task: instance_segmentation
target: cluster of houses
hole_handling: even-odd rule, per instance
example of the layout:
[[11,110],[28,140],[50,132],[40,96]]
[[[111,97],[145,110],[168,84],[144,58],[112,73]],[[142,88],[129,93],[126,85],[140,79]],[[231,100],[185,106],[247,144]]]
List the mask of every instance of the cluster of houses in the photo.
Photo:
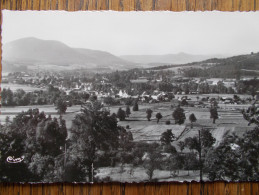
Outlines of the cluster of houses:
[[[132,96],[128,94],[125,90],[119,90],[114,88],[108,79],[104,77],[98,81],[98,84],[104,86],[109,87],[109,92],[98,91],[94,91],[94,87],[92,82],[82,82],[79,78],[79,81],[70,83],[69,86],[70,87],[66,86],[64,77],[60,75],[42,75],[40,78],[37,74],[31,75],[24,72],[17,73],[6,76],[3,77],[2,82],[7,82],[20,84],[24,84],[29,83],[36,86],[40,88],[45,88],[50,84],[62,91],[66,92],[67,95],[72,92],[81,93],[87,93],[91,95],[95,95],[100,98],[111,96],[115,98],[137,98],[141,101],[149,102],[156,101],[168,101],[170,96],[174,95],[167,92],[159,91],[155,90],[152,94],[145,92],[136,96]],[[206,79],[202,78],[191,78],[183,77],[178,75],[171,78],[172,84],[182,83],[186,83],[190,82],[199,84],[206,83],[210,86],[216,86],[220,82],[226,87],[232,87],[234,90],[236,83],[236,79],[210,78]],[[134,80],[129,80],[133,87],[138,85],[147,84],[155,82],[158,83],[163,81],[162,76],[158,79],[152,79],[145,77],[140,77]],[[254,77],[241,77],[241,80],[247,81],[248,80],[254,79]],[[192,94],[198,94],[198,91],[191,91]],[[232,102],[232,100],[224,100],[227,102]]]

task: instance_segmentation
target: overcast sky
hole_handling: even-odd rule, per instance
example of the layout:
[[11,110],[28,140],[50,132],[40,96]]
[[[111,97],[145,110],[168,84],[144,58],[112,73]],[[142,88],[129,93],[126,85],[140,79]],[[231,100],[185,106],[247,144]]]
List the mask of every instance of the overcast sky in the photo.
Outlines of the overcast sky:
[[112,11],[76,12],[54,11],[7,11],[3,11],[2,42],[4,43],[26,37],[34,37],[47,40],[58,40],[72,47],[93,49],[107,51],[116,55],[123,55],[162,54],[177,53],[182,52],[193,54],[229,54],[233,55],[254,52],[259,52],[259,12],[156,12],[116,12]]

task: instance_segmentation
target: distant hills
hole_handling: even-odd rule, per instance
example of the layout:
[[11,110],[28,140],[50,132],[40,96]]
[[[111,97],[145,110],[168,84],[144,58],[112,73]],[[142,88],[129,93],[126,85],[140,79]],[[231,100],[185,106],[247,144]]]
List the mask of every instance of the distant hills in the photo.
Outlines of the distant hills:
[[181,53],[176,54],[156,55],[128,55],[120,56],[120,58],[137,63],[144,64],[152,66],[158,64],[162,65],[165,64],[184,64],[193,62],[197,62],[213,58],[223,58],[227,56],[217,55],[193,55],[181,52]]
[[50,67],[49,65],[61,66],[73,68],[86,68],[91,69],[96,68],[96,69],[100,68],[119,69],[128,69],[136,66],[136,64],[122,59],[107,52],[87,49],[72,48],[59,41],[47,40],[43,40],[35,38],[30,37],[17,40],[7,43],[3,45],[3,62],[8,64],[19,65],[33,66],[38,65],[42,66],[47,65]]
[[153,67],[149,67],[148,69],[155,70],[171,70],[177,72],[182,72],[184,76],[191,77],[198,77],[221,78],[236,78],[242,76],[253,76],[258,77],[259,73],[259,53],[251,53],[251,54],[235,56],[221,59],[215,58],[198,62],[194,62],[180,65],[166,65]]
[[[36,69],[37,67],[41,69],[54,70],[92,69],[90,70],[101,71],[128,70],[134,68],[168,69],[176,71],[180,68],[191,68],[189,67],[208,69],[220,72],[224,70],[222,74],[226,71],[224,67],[228,65],[228,69],[233,69],[247,71],[259,69],[259,53],[224,58],[224,56],[192,55],[184,53],[161,55],[136,55],[116,56],[110,53],[102,51],[70,47],[62,42],[50,40],[43,40],[31,37],[28,37],[10,42],[3,45],[3,51],[2,55],[3,63],[3,72],[21,71],[28,69]],[[218,67],[215,69],[212,67]]]
[[212,64],[211,69],[217,67],[217,69],[226,67],[231,70],[232,69],[236,69],[242,71],[249,71],[254,70],[252,71],[257,72],[259,69],[259,53],[250,53],[252,54],[239,55],[226,58],[218,59],[219,58],[214,58],[207,60],[199,62],[192,63],[188,64],[195,67],[195,66],[202,66],[208,64]]

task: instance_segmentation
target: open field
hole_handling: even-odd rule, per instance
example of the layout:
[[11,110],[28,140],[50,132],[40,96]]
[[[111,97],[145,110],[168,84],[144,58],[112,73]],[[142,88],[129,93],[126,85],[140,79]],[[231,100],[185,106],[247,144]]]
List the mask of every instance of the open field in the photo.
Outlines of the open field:
[[[9,116],[11,120],[12,119],[16,116],[15,115],[23,111],[28,111],[26,110],[38,108],[40,112],[44,111],[46,115],[50,115],[53,117],[57,117],[58,119],[59,115],[57,114],[57,110],[56,110],[54,105],[35,105],[33,106],[24,106],[6,107],[1,107],[0,122],[3,124],[5,122],[6,116]],[[73,119],[76,114],[80,112],[80,110],[81,106],[75,105],[76,106],[68,107],[66,112],[67,113],[62,116],[66,121],[66,124],[68,128],[71,128],[72,122]]]
[[[215,147],[219,144],[227,134],[235,133],[237,135],[242,136],[248,129],[252,129],[254,126],[247,126],[248,122],[244,120],[239,108],[246,108],[250,105],[237,105],[231,104],[225,105],[219,105],[218,113],[219,118],[214,125],[210,116],[209,108],[183,107],[186,117],[185,123],[181,125],[175,124],[172,114],[174,110],[171,106],[171,102],[165,102],[161,103],[151,103],[153,104],[145,103],[139,104],[139,111],[133,111],[131,106],[131,115],[124,121],[119,121],[118,124],[124,127],[129,126],[129,130],[132,132],[134,141],[137,142],[160,142],[160,138],[162,133],[170,128],[177,139],[171,144],[180,152],[178,145],[179,141],[183,141],[187,138],[197,136],[202,127],[210,129],[211,133],[216,140]],[[97,173],[95,177],[104,178],[109,176],[111,180],[116,181],[138,182],[145,180],[149,180],[144,167],[139,166],[132,168],[132,165],[125,165],[121,166],[118,164],[114,167],[101,167],[96,170]],[[199,171],[189,171],[189,175],[187,170],[179,170],[175,176],[169,170],[155,170],[153,178],[159,181],[186,181],[199,180]],[[6,116],[10,116],[11,120],[17,113],[30,109],[37,108],[41,111],[44,111],[47,115],[51,114],[52,117],[59,117],[54,105],[45,105],[41,106],[30,106],[8,107],[2,107],[1,110],[0,120],[3,124]],[[80,106],[68,107],[66,114],[62,115],[64,120],[65,118],[68,129],[71,128],[72,121],[76,114],[80,113]],[[194,113],[198,121],[194,123],[194,127],[190,128],[189,115]],[[111,113],[117,113],[118,108],[126,109],[125,104],[120,106],[114,106],[108,107]],[[148,121],[146,117],[146,110],[149,108],[153,110],[151,121]],[[159,111],[163,117],[158,124],[155,116]],[[181,152],[190,152],[186,148]],[[164,122],[170,121],[169,126]],[[204,175],[204,180],[206,180],[206,175]]]
[[[254,126],[247,126],[248,122],[244,119],[240,110],[248,107],[251,105],[245,105],[225,104],[219,105],[218,114],[219,118],[214,125],[210,116],[209,108],[182,107],[185,111],[186,119],[184,124],[180,125],[175,125],[172,116],[173,108],[171,108],[171,103],[156,103],[154,104],[145,104],[139,105],[139,111],[135,112],[131,111],[132,115],[124,121],[119,121],[119,125],[126,127],[128,125],[133,135],[134,142],[160,142],[161,134],[168,129],[172,129],[172,131],[176,137],[176,139],[172,144],[179,152],[180,150],[178,145],[179,141],[184,141],[186,138],[191,137],[198,136],[198,132],[202,127],[207,128],[211,131],[212,135],[216,140],[214,146],[218,146],[225,136],[233,133],[241,137],[246,131],[254,128]],[[132,165],[123,165],[123,168],[118,165],[115,167],[104,167],[97,170],[97,176],[100,178],[104,178],[109,176],[111,180],[125,182],[123,181],[131,182],[135,181],[136,182],[149,179],[148,178],[144,167],[136,167],[132,168]],[[199,180],[199,171],[194,171],[180,170],[174,176],[169,170],[155,170],[153,178],[159,181],[188,181]],[[197,119],[197,123],[194,123],[194,127],[190,129],[190,124],[189,117],[191,113],[194,113]],[[153,110],[151,121],[147,120],[145,111],[148,107]],[[164,116],[157,125],[157,122],[155,116],[158,111]],[[119,107],[121,107],[125,110],[126,106],[118,106],[110,108],[115,114]],[[164,122],[170,120],[171,124],[167,126]],[[182,152],[189,152],[189,148],[185,148]],[[206,181],[207,178],[205,174],[202,178]]]
[[[101,178],[110,177],[112,181],[126,182],[139,182],[148,181],[148,177],[145,171],[145,167],[134,167],[133,169],[132,165],[123,165],[123,168],[119,167],[109,167],[101,168],[97,169],[97,174],[94,176],[97,177]],[[189,181],[189,182],[194,180],[198,181],[199,179],[199,171],[189,171],[189,175],[187,170],[181,170],[177,171],[177,175],[173,175],[173,173],[169,171],[165,170],[155,170],[154,172],[154,176],[153,178],[157,180],[162,182],[177,181]],[[206,176],[203,176],[204,180],[206,180]]]
[[[237,105],[227,104],[219,105],[219,111],[218,109],[219,118],[216,122],[216,124],[212,124],[212,119],[210,119],[209,108],[183,107],[186,117],[185,123],[181,125],[174,124],[174,119],[173,121],[172,115],[174,108],[172,108],[170,102],[165,102],[161,103],[156,103],[152,104],[144,103],[139,105],[139,111],[135,112],[131,111],[131,116],[124,121],[119,121],[118,124],[124,127],[128,125],[133,135],[134,141],[159,141],[162,133],[168,129],[172,129],[172,132],[181,140],[194,135],[200,127],[199,128],[195,127],[183,136],[179,137],[186,128],[190,129],[189,115],[194,113],[198,121],[193,125],[195,126],[199,125],[211,128],[214,135],[220,140],[223,134],[228,131],[237,133],[238,135],[242,135],[242,133],[248,129],[253,128],[247,126],[247,121],[243,119],[243,117],[239,110],[234,110],[239,107],[239,109],[248,107],[250,105]],[[6,107],[1,108],[0,122],[4,124],[6,116],[10,116],[11,120],[17,113],[30,109],[37,108],[41,111],[44,111],[48,116],[49,114],[53,117],[59,117],[56,110],[54,105],[42,105],[38,106],[28,106]],[[63,120],[65,118],[68,129],[71,128],[73,118],[76,114],[80,112],[80,105],[75,105],[77,106],[68,107],[66,112],[63,116]],[[127,106],[122,105],[120,106],[115,106],[109,107],[111,113],[117,113],[118,108],[120,107],[125,110]],[[151,121],[148,121],[146,117],[146,109],[149,108],[153,110]],[[158,124],[155,116],[159,111],[163,117]],[[170,120],[171,124],[166,126],[165,122]]]
[[[226,133],[236,133],[237,135],[241,135],[247,130],[253,128],[246,125],[249,123],[244,119],[240,111],[235,110],[233,106],[231,109],[227,109],[223,108],[218,110],[219,118],[216,122],[216,124],[212,124],[212,119],[210,119],[210,113],[208,108],[182,107],[185,111],[186,119],[184,124],[180,125],[175,125],[172,116],[173,108],[171,108],[170,103],[158,103],[156,104],[146,104],[140,107],[139,112],[132,112],[129,118],[126,119],[126,121],[120,121],[119,125],[126,127],[128,124],[133,134],[134,141],[159,141],[162,133],[168,129],[172,129],[172,131],[179,140],[183,140],[188,137],[193,137],[191,136],[197,135],[198,130],[200,130],[201,126],[209,128],[217,140],[218,144],[225,134]],[[193,112],[198,120],[194,124],[194,128],[190,130],[190,124],[189,117]],[[153,110],[151,121],[147,121],[145,112],[148,107]],[[158,111],[163,115],[163,117],[158,124],[155,116]],[[165,121],[170,120],[171,124],[166,126]],[[238,105],[231,105],[234,106],[240,106]],[[184,134],[181,133],[185,130]]]
[[33,86],[27,85],[23,85],[11,83],[1,83],[1,89],[7,88],[6,89],[10,88],[13,91],[15,91],[19,89],[23,89],[26,92],[31,92],[37,90],[47,90],[44,88],[40,88]]
[[[26,111],[30,109],[34,109],[38,108],[40,112],[44,111],[47,114],[56,114],[57,112],[54,105],[35,105],[31,106],[22,106],[8,107],[4,107],[6,106],[1,107],[1,114],[9,115],[7,114],[11,113],[9,114],[15,114],[19,113],[23,111]],[[80,110],[81,106],[75,105],[76,106],[68,107],[66,113],[76,112]]]
[[[189,98],[193,101],[197,101],[197,95],[199,98],[200,101],[203,98],[209,97],[212,98],[216,98],[217,100],[218,96],[220,99],[220,97],[233,98],[234,94],[189,94],[187,95],[175,95],[176,100],[177,99],[180,98],[184,96],[188,96],[188,98]],[[241,94],[237,94],[241,99],[252,98],[252,96],[250,95]]]

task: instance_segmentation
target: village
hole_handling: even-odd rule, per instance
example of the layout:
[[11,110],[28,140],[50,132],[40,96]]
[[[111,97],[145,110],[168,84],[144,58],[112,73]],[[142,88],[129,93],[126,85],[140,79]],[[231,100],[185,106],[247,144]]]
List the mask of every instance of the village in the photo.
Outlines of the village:
[[[158,74],[152,74],[148,77],[142,76],[136,77],[136,79],[129,79],[127,84],[131,87],[116,86],[105,76],[97,76],[93,78],[89,75],[73,75],[65,76],[64,74],[52,72],[39,73],[32,72],[28,73],[24,72],[17,72],[15,73],[11,73],[2,77],[2,88],[8,88],[8,84],[17,85],[30,86],[36,90],[30,90],[27,92],[34,92],[36,95],[41,90],[46,90],[50,85],[55,88],[69,95],[71,93],[86,93],[90,95],[96,95],[98,98],[111,97],[119,99],[128,98],[137,98],[143,102],[155,102],[171,100],[173,95],[190,95],[192,96],[196,94],[242,94],[242,88],[237,84],[248,81],[258,80],[258,77],[250,76],[242,76],[239,80],[226,78],[191,78],[173,74],[164,76]],[[234,102],[233,97],[225,96],[227,97],[221,96],[221,101],[227,104],[234,103],[238,104],[241,102]],[[254,97],[256,94],[256,90],[250,94]],[[145,71],[148,73],[151,71]]]
[[[56,114],[55,107],[57,99],[60,98],[65,102],[67,107],[72,107],[73,112],[80,107],[81,104],[86,102],[90,96],[96,96],[99,101],[106,107],[110,109],[113,106],[122,106],[127,105],[131,107],[136,100],[139,104],[168,103],[173,107],[178,105],[190,107],[203,108],[209,108],[214,101],[224,109],[243,110],[259,96],[254,87],[249,96],[245,89],[251,89],[251,86],[246,87],[244,83],[249,82],[258,82],[258,78],[251,76],[242,76],[239,80],[235,79],[213,78],[197,78],[185,77],[170,71],[159,71],[153,72],[149,70],[133,70],[100,75],[88,73],[87,71],[73,72],[40,72],[36,71],[10,73],[3,76],[2,83],[2,111],[1,122],[4,122],[5,113],[10,113],[5,111],[4,107],[7,106],[23,107],[32,106],[36,107],[41,105],[43,111],[47,111],[47,113]],[[119,76],[120,72],[124,75],[120,78]],[[8,94],[12,94],[8,99]],[[8,93],[7,89],[12,90]]]

